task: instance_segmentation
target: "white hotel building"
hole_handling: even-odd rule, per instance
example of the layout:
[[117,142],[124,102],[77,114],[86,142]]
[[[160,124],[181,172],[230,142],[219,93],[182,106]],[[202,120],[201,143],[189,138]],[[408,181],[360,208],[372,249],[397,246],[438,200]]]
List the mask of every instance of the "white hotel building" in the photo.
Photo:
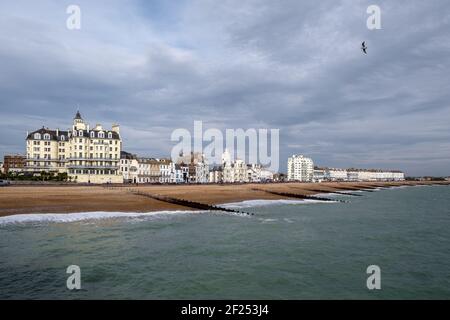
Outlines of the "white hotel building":
[[44,127],[27,134],[26,141],[26,165],[25,170],[37,174],[41,172],[67,173],[71,180],[81,183],[122,183],[123,179],[121,174],[119,174],[119,164],[121,148],[121,139],[119,125],[113,125],[111,130],[105,129],[99,124],[92,128],[83,120],[78,111],[73,120],[72,128],[68,130],[50,129]]

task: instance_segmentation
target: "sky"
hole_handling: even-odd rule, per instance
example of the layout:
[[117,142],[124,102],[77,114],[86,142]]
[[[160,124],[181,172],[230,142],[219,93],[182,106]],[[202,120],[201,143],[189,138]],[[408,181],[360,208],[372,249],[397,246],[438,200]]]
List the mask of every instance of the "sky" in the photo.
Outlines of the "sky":
[[[447,0],[377,1],[223,0],[219,1],[193,0],[172,1],[102,0],[41,1],[1,0],[0,5],[0,155],[25,152],[25,132],[45,127],[69,129],[77,109],[90,124],[101,123],[108,128],[113,123],[120,123],[124,150],[143,156],[168,157],[175,142],[169,140],[174,129],[183,128],[193,131],[194,120],[203,121],[204,128],[233,129],[263,128],[280,130],[280,171],[286,171],[287,156],[295,154],[310,156],[318,166],[399,169],[410,175],[450,175],[450,4]],[[81,30],[68,30],[66,8],[73,3],[81,8]],[[373,4],[381,7],[381,30],[369,30],[366,25],[368,6]],[[368,55],[360,50],[362,40],[367,42]]]

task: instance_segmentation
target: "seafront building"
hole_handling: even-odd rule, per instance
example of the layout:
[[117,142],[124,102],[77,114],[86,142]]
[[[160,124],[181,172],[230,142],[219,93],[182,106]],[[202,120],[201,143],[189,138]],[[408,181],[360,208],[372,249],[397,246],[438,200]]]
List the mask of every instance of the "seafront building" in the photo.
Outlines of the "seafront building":
[[84,121],[79,112],[77,112],[73,120],[72,128],[67,130],[51,129],[44,127],[27,134],[26,141],[26,162],[25,171],[37,174],[42,171],[57,173],[67,173],[70,180],[81,183],[122,183],[123,178],[119,171],[119,162],[122,143],[120,133],[119,125],[113,125],[110,130],[103,128],[99,123],[92,128]]
[[287,169],[288,173],[287,174],[288,181],[312,182],[314,174],[314,165],[313,160],[302,155],[293,155],[288,158]]
[[145,158],[141,158],[136,155],[122,151],[121,156],[119,170],[123,177],[123,182],[128,183],[183,183],[183,170],[181,166],[178,166],[169,159]]
[[187,183],[208,183],[210,178],[209,171],[209,166],[208,161],[204,154],[196,152],[192,152],[186,155],[182,154],[177,159],[176,163],[179,167],[181,171],[178,173],[183,175],[183,177]]
[[212,168],[209,174],[209,182],[212,183],[223,183],[223,170],[222,166],[216,166]]
[[366,169],[351,168],[347,169],[337,168],[326,168],[314,167],[313,160],[302,155],[294,155],[289,158],[287,166],[288,172],[287,177],[289,181],[314,182],[323,182],[327,181],[336,182],[345,181],[349,182],[370,181],[400,181],[405,180],[405,176],[403,172],[396,170]]
[[229,183],[241,183],[248,182],[247,167],[246,163],[244,161],[240,159],[236,159],[233,163],[226,163],[223,168],[224,172],[223,177],[224,175],[224,182]]
[[260,182],[270,182],[275,181],[275,178],[274,173],[266,169],[261,169],[260,174]]
[[18,154],[14,154],[16,155],[5,155],[4,157],[4,161],[2,164],[2,173],[6,173],[5,174],[13,172],[18,172],[22,171],[25,167],[26,163],[26,157],[22,155]]
[[326,168],[325,167],[324,172],[325,180],[334,181],[347,181],[348,179],[348,173],[346,169],[330,168],[332,169]]
[[238,183],[265,182],[273,180],[273,173],[262,168],[260,164],[248,164],[244,161],[240,159],[232,160],[229,151],[226,149],[222,155],[222,164],[218,166],[213,167],[209,174],[209,183]]
[[334,182],[345,181],[360,182],[358,181],[401,181],[405,180],[404,172],[393,170],[395,171],[388,171],[377,169],[358,169],[352,168],[348,169],[328,168],[320,168],[316,167],[314,170],[314,174],[313,181],[315,182],[330,181]]
[[260,164],[247,164],[247,181],[245,182],[261,182],[262,178],[261,173],[262,169]]

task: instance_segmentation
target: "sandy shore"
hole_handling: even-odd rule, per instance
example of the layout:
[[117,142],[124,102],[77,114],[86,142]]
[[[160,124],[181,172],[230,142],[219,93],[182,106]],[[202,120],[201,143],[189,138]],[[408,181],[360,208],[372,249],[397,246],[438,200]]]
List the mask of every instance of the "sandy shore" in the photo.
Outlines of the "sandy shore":
[[[145,212],[165,210],[189,210],[189,208],[128,193],[126,186],[107,187],[103,186],[45,186],[41,185],[27,186],[12,186],[0,188],[0,216],[31,213],[66,213],[99,211],[116,212]],[[366,187],[374,187],[412,185],[419,184],[413,180],[412,182],[373,183],[368,182],[354,183],[343,182],[337,183],[290,183],[268,184],[218,185],[150,185],[131,186],[134,188],[148,193],[162,195],[210,204],[220,204],[247,200],[268,199],[288,199],[284,197],[260,191],[265,190],[303,195],[312,195],[325,192],[357,190]],[[420,182],[420,184],[449,184],[449,182]]]

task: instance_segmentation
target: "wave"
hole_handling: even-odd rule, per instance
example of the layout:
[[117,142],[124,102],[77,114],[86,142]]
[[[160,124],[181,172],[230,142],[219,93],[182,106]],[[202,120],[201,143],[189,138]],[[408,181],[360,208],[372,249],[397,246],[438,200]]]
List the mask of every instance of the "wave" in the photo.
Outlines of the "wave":
[[247,200],[239,202],[221,204],[222,207],[227,208],[243,208],[258,207],[276,205],[295,205],[301,204],[324,203],[335,203],[338,201],[329,201],[309,199],[299,200],[280,199],[274,200],[259,199],[257,200]]
[[264,218],[266,219],[258,219],[263,223],[267,223],[274,222],[278,221],[278,219],[268,218]]
[[337,190],[338,192],[343,193],[362,193],[365,191],[361,190]]
[[331,193],[321,193],[315,194],[312,196],[321,197],[327,197],[334,198],[343,197],[341,196],[346,197],[351,196],[348,194],[340,194],[329,192]]
[[20,214],[0,217],[0,225],[9,224],[31,223],[36,222],[72,222],[88,220],[113,219],[116,218],[135,218],[158,217],[173,215],[188,214],[203,212],[205,211],[188,211],[178,210],[176,211],[158,211],[141,213],[133,212],[93,212],[71,213],[50,213],[28,214]]

